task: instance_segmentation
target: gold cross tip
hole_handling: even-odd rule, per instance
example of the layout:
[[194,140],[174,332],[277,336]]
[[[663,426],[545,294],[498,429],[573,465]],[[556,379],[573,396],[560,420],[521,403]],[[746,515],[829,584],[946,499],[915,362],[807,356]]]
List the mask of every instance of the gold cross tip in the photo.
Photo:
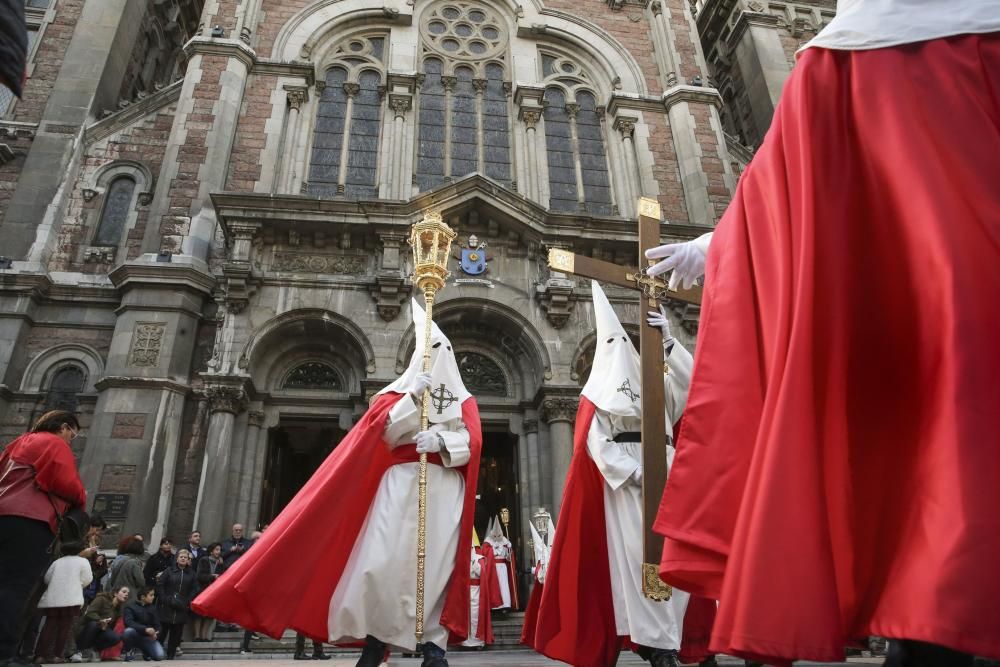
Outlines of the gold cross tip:
[[661,219],[661,210],[659,202],[655,199],[647,197],[640,198],[638,208],[640,216],[649,217],[659,220]]

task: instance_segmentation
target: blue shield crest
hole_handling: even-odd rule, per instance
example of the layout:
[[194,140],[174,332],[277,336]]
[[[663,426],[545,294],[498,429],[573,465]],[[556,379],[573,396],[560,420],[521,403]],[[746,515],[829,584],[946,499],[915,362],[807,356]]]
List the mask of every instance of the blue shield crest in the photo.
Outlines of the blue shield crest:
[[461,268],[463,272],[469,275],[479,275],[485,272],[487,265],[485,250],[481,249],[463,249],[461,252]]

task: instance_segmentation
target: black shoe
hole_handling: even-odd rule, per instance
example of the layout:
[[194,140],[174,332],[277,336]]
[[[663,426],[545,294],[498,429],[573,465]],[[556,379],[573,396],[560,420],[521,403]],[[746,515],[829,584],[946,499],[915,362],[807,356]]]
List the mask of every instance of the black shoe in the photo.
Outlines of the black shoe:
[[378,667],[382,664],[382,660],[385,652],[386,644],[371,636],[368,636],[360,658],[355,667]]
[[294,654],[293,659],[296,660],[306,660],[311,659],[304,653],[298,653],[298,652]]
[[313,653],[311,657],[312,660],[329,660],[333,657],[323,652],[319,652],[317,653]]
[[673,650],[654,649],[649,660],[652,667],[680,667],[680,664],[677,659],[677,651]]
[[709,657],[699,663],[699,667],[718,667],[718,664],[714,655]]
[[448,667],[449,664],[446,658],[446,651],[432,643],[426,643],[421,647],[424,659],[420,667]]

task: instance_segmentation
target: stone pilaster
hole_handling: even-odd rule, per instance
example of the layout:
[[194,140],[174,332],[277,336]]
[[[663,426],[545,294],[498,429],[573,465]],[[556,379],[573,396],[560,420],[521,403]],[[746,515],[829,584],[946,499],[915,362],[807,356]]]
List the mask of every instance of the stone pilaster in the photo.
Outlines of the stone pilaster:
[[525,197],[542,205],[546,204],[542,180],[547,179],[547,161],[543,162],[546,148],[544,138],[539,136],[539,125],[542,121],[544,89],[526,86],[518,86],[514,95],[514,102],[518,111],[519,126],[514,134],[514,138],[519,147],[518,173],[516,178],[520,191]]
[[246,408],[247,394],[243,386],[246,379],[232,376],[205,376],[206,387],[205,392],[209,402],[210,418],[194,523],[207,535],[223,535],[227,523],[231,523],[237,517],[225,516],[227,494],[236,492],[229,488],[229,474],[232,458],[234,428],[236,416]]
[[300,136],[302,123],[301,114],[302,108],[309,99],[309,87],[297,85],[292,86],[286,85],[287,114],[285,124],[285,132],[282,142],[283,149],[282,154],[283,169],[279,181],[279,191],[286,194],[298,194],[306,175],[302,172],[304,165],[304,160],[299,160],[298,140]]
[[415,153],[416,130],[413,110],[415,92],[417,85],[417,76],[409,74],[390,73],[387,78],[388,107],[387,122],[383,123],[383,143],[386,148],[383,153],[383,164],[380,183],[380,196],[387,199],[407,200],[412,194],[413,157]]
[[769,126],[786,79],[790,74],[790,69],[779,33],[779,19],[769,14],[745,11],[740,15],[727,41],[727,46],[732,55],[741,74],[755,127],[760,135],[747,138],[756,146],[763,140],[763,136]]
[[541,415],[548,425],[552,462],[551,480],[553,505],[558,509],[561,505],[562,496],[573,452],[573,424],[578,406],[578,390],[574,389],[547,391],[541,402]]

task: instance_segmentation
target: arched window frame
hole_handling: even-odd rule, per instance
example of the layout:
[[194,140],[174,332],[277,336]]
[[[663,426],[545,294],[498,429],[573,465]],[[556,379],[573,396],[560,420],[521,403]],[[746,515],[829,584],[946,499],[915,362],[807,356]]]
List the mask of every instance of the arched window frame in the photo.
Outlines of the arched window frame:
[[[76,361],[67,361],[59,364],[50,369],[45,380],[45,410],[62,409],[72,412],[76,412],[79,405],[79,397],[86,389],[88,382],[88,376],[86,366]],[[79,387],[74,390],[72,403],[62,402],[58,403],[54,402],[54,395],[56,391],[55,382],[59,376],[68,371],[80,373]]]
[[[563,97],[567,111],[570,136],[570,152],[572,156],[577,199],[576,211],[599,215],[618,215],[620,208],[619,196],[615,188],[614,175],[617,161],[612,152],[613,141],[609,131],[605,110],[599,100],[606,99],[608,92],[592,75],[585,63],[581,63],[579,54],[571,54],[545,46],[539,46],[539,74],[540,86],[544,91],[542,100],[547,100],[549,90],[557,90]],[[581,108],[580,98],[586,95],[594,100],[595,111],[600,123],[600,137],[603,145],[606,185],[595,186],[608,189],[608,202],[591,201],[589,190],[581,153],[581,133],[577,118]],[[545,189],[550,210],[567,213],[575,212],[566,208],[558,209],[552,206],[551,171],[555,167],[549,164],[549,132],[544,123],[544,117],[548,110],[548,102],[542,102],[546,109],[543,113],[541,129],[545,138],[546,168]],[[551,60],[553,72],[548,73],[544,70],[547,60]]]
[[[371,187],[371,194],[360,194],[361,199],[376,198],[382,178],[384,135],[386,131],[386,89],[388,53],[390,46],[388,29],[367,29],[339,34],[324,52],[317,54],[319,65],[316,70],[321,73],[316,85],[316,95],[303,105],[303,115],[309,120],[302,125],[299,145],[306,145],[305,154],[302,158],[304,179],[303,190],[324,197],[339,196],[360,197],[358,192],[350,193],[352,187]],[[330,73],[337,69],[346,73],[343,83],[347,96],[345,118],[340,130],[341,138],[336,149],[340,151],[336,164],[337,168],[336,180],[326,180],[314,182],[312,178],[320,110]],[[371,183],[359,184],[350,182],[351,158],[358,156],[351,148],[352,139],[356,140],[359,135],[353,132],[355,117],[354,97],[362,92],[363,79],[371,74],[378,76],[378,115],[374,151],[369,151],[374,161],[374,175]],[[372,40],[382,40],[381,54],[376,53]],[[357,52],[350,50],[353,43],[364,43],[364,48]],[[294,161],[290,160],[284,170],[287,175]]]
[[[89,245],[82,248],[82,261],[114,261],[127,240],[129,233],[137,224],[140,208],[149,204],[152,200],[153,180],[151,171],[143,164],[135,161],[119,160],[104,166],[95,172],[83,188],[82,194],[85,202],[94,202],[93,207],[85,208],[83,216],[88,233]],[[135,183],[130,200],[127,206],[127,215],[122,227],[118,242],[110,245],[97,242],[97,236],[103,221],[112,185],[117,179],[128,178]]]

